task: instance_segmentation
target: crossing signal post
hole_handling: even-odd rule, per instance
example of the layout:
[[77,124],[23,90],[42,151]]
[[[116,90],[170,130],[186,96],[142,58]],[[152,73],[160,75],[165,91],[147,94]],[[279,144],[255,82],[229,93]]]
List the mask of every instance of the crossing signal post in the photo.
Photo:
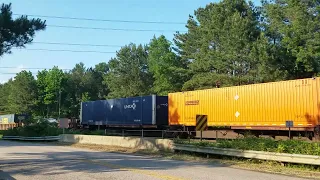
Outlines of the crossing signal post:
[[293,126],[293,121],[289,120],[287,121],[286,122],[286,127],[289,128],[289,139],[291,139],[291,129]]
[[206,130],[207,128],[207,115],[196,115],[196,131],[200,131],[200,139],[202,142],[202,131]]
[[62,128],[63,130],[63,135],[65,132],[65,128],[68,128],[69,126],[69,119],[65,118],[61,118],[59,119],[58,120],[59,124],[59,128]]

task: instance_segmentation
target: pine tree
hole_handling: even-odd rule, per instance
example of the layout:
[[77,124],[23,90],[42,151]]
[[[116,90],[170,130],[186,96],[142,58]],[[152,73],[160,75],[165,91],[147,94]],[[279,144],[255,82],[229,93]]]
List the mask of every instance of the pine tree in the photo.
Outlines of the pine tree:
[[9,4],[1,4],[0,15],[0,58],[3,54],[7,53],[11,53],[11,51],[10,51],[12,47],[24,47],[26,43],[27,44],[31,42],[32,42],[34,35],[35,37],[35,32],[46,29],[45,21],[41,21],[41,19],[29,19],[25,16],[22,16],[16,19],[12,19],[11,3]]
[[134,96],[146,95],[150,94],[150,90],[153,83],[153,79],[148,66],[148,55],[146,51],[146,48],[141,45],[130,44],[121,48],[117,53],[116,57],[111,59],[108,64],[110,71],[105,77],[105,83],[110,89],[110,93],[108,94],[108,98],[116,98]]

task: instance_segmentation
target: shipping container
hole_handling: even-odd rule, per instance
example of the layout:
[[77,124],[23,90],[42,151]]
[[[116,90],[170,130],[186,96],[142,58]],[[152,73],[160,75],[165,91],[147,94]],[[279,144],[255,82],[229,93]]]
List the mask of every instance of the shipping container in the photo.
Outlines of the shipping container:
[[0,124],[10,124],[21,123],[19,122],[23,123],[26,120],[28,116],[23,114],[8,114],[4,115],[0,115]]
[[149,96],[145,96],[124,98],[103,100],[94,101],[86,102],[82,102],[81,105],[80,119],[81,125],[97,125],[116,126],[123,127],[127,126],[129,127],[152,126],[164,126],[168,124],[168,96],[161,96],[151,95]]
[[14,124],[14,114],[9,114],[7,115],[0,115],[0,124]]
[[[249,129],[272,130],[287,130],[286,125],[286,121],[293,121],[293,126],[292,130],[306,130],[314,129],[319,123],[320,118],[319,110],[320,106],[319,97],[320,78],[309,78],[305,79],[295,80],[256,84],[230,87],[209,89],[183,92],[171,93],[168,95],[169,109],[169,125],[177,126],[179,125],[195,127],[200,127],[225,126],[231,127],[234,129]],[[205,124],[196,123],[200,121],[202,116],[206,120]]]

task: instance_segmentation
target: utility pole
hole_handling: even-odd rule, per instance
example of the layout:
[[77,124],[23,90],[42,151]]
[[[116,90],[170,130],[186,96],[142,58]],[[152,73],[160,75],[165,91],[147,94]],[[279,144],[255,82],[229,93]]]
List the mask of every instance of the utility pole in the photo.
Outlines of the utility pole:
[[[58,119],[57,119],[60,124],[60,116],[61,102],[61,89],[59,89],[59,93],[58,106]],[[65,134],[65,128],[63,128],[63,134]]]
[[59,89],[58,96],[58,117],[57,119],[59,122],[60,116],[61,102],[61,89]]
[[59,102],[58,100],[59,106],[58,119],[59,121],[60,117],[60,113],[61,99],[61,89],[59,89]]

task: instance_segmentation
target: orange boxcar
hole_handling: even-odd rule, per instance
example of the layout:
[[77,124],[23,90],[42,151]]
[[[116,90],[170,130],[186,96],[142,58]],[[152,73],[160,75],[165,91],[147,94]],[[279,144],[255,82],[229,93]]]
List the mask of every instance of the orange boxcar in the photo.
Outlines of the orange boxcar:
[[0,124],[0,130],[6,130],[11,129],[18,126],[19,125],[15,123],[13,124]]
[[[293,121],[293,126],[292,130],[297,131],[314,131],[314,129],[319,123],[319,93],[320,78],[309,78],[305,79],[247,85],[221,88],[172,93],[168,94],[169,108],[169,125],[180,125],[190,127],[196,127],[197,123],[197,114],[206,117],[206,122],[201,122],[198,126],[206,127],[217,126],[227,126],[233,129],[280,130],[287,130],[285,122],[289,120]],[[198,119],[201,120],[199,115]]]

